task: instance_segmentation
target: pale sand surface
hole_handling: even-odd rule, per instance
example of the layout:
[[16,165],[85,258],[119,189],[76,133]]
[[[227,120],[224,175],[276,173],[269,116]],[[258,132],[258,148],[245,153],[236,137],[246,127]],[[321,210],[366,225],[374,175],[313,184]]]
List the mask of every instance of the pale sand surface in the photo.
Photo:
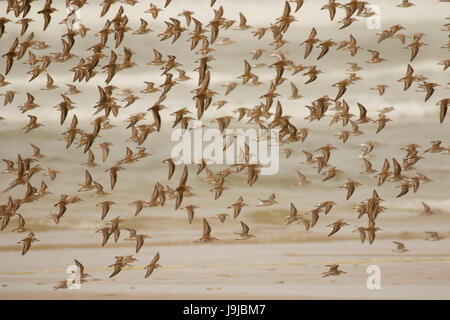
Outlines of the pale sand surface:
[[[118,246],[111,243],[105,249],[72,247],[59,249],[41,250],[37,246],[22,258],[17,250],[2,251],[2,262],[0,266],[0,299],[349,299],[448,299],[450,295],[450,268],[449,239],[435,242],[411,238],[403,241],[411,251],[404,253],[393,253],[391,240],[378,239],[371,247],[367,244],[361,245],[357,239],[343,241],[338,238],[327,241],[266,243],[256,240],[251,240],[244,243],[232,240],[210,244],[192,244],[187,239],[185,244],[161,245],[153,246],[151,239],[137,255],[138,261],[133,266],[124,270],[112,279],[107,279],[111,271],[106,266],[112,263],[112,256],[132,253],[133,244]],[[72,263],[74,257],[80,259],[93,277],[78,290],[52,290],[53,285],[66,277],[65,268]],[[370,290],[366,288],[367,275],[366,270],[369,265],[378,265],[381,271],[381,290]],[[157,270],[145,280],[143,266],[151,260],[156,250],[160,251],[162,268]],[[321,278],[323,272],[328,269],[323,265],[338,263],[346,274]],[[276,238],[277,230],[266,232]],[[319,238],[327,235],[316,232]],[[223,238],[232,239],[224,234]]]

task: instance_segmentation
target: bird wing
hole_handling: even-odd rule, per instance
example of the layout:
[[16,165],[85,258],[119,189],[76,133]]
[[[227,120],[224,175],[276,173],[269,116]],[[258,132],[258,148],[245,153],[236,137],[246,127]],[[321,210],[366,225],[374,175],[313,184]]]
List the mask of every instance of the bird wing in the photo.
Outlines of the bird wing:
[[118,263],[114,264],[114,269],[113,273],[108,277],[111,278],[118,274],[121,270],[122,269],[122,265],[121,263]]
[[389,162],[386,158],[385,160],[381,171],[383,172],[387,172],[389,170],[390,166]]
[[79,273],[82,274],[84,273],[84,266],[76,259],[74,259],[76,265],[79,270]]
[[148,278],[152,273],[155,268],[152,264],[149,265],[145,268],[147,269],[146,273],[145,278]]
[[359,232],[361,241],[361,243],[365,243],[364,242],[366,238],[366,234],[364,230],[360,230]]
[[367,111],[367,110],[362,104],[358,103],[357,103],[360,113],[360,118],[362,118],[366,117]]
[[136,238],[136,252],[137,254],[139,250],[140,250],[144,243],[144,239],[142,238]]
[[241,221],[242,231],[243,234],[248,234],[249,230],[249,228],[245,223]]
[[207,220],[205,219],[207,218],[203,218],[203,236],[206,237],[204,236],[209,236],[211,232],[211,228]]
[[393,159],[394,171],[394,175],[396,176],[401,174],[401,167],[400,165],[394,157]]
[[297,216],[297,210],[294,204],[291,201],[290,208],[290,216],[294,217]]
[[185,185],[187,181],[188,177],[188,173],[187,166],[185,165],[183,170],[182,177],[181,177],[179,185]]
[[426,203],[422,202],[421,202],[423,206],[425,211],[430,211],[431,209]]
[[191,207],[186,207],[186,209],[187,211],[189,224],[191,224],[194,216],[194,209]]
[[397,241],[393,241],[394,244],[396,244],[398,250],[404,249],[405,247],[406,246],[402,243]]
[[239,14],[240,16],[240,24],[241,26],[245,26],[247,21],[244,15],[240,12]]

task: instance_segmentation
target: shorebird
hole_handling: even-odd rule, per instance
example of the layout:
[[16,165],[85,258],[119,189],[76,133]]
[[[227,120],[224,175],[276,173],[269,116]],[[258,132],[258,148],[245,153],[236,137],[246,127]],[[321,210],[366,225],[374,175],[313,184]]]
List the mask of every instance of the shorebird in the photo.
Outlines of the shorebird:
[[440,123],[442,123],[443,122],[445,118],[447,113],[448,107],[450,100],[450,98],[444,98],[435,104],[440,106]]
[[54,85],[54,81],[52,77],[47,72],[47,82],[45,87],[40,90],[52,90],[58,88],[60,88],[56,85]]
[[88,152],[88,160],[81,164],[87,167],[97,167],[98,165],[99,164],[95,163],[95,156],[93,152],[89,149]]
[[115,202],[111,201],[104,201],[97,204],[96,205],[96,206],[100,206],[102,208],[102,212],[101,219],[102,220],[105,218],[109,211],[111,206],[116,204]]
[[61,173],[60,171],[49,168],[48,167],[47,171],[42,174],[42,176],[47,177],[51,177],[49,178],[53,181],[55,180],[57,175]]
[[[78,188],[78,192],[89,191],[93,189],[94,189],[93,180],[92,176],[88,170],[85,170],[85,180],[83,184],[78,184],[82,187],[79,189]],[[50,172],[49,175],[51,177],[53,176]]]
[[106,170],[104,171],[110,173],[110,181],[111,189],[113,190],[116,184],[117,180],[117,172],[121,170],[124,170],[125,168],[117,164],[113,166]]
[[196,242],[208,242],[216,240],[219,240],[216,238],[211,236],[211,228],[206,218],[203,218],[203,232],[202,237],[195,241]]
[[242,84],[247,84],[250,79],[257,77],[251,71],[251,67],[247,60],[244,60],[244,73],[237,78],[242,79]]
[[384,58],[381,58],[379,52],[374,50],[368,50],[372,55],[371,59],[365,62],[368,63],[380,63],[384,61],[388,61]]
[[148,81],[144,81],[144,82],[147,86],[147,87],[139,92],[146,94],[151,93],[149,94],[160,91],[160,89],[154,87],[155,83],[153,82]]
[[358,65],[359,64],[352,62],[348,62],[350,63],[346,63],[350,65],[350,69],[345,70],[348,71],[356,72],[364,69]]
[[226,88],[225,96],[226,96],[237,87],[237,83],[235,82],[231,82],[225,85],[222,86]]
[[[10,84],[10,82],[6,81],[5,75],[4,77],[1,73],[0,75],[0,87],[2,87],[6,86]],[[6,103],[5,104],[6,106]]]
[[348,182],[338,188],[345,188],[347,189],[347,193],[346,200],[350,200],[349,199],[352,195],[356,188],[357,187],[361,185],[359,182],[349,179]]
[[418,38],[415,38],[412,43],[403,48],[408,49],[412,50],[411,51],[411,53],[410,62],[412,62],[414,60],[417,55],[419,51],[419,48],[427,44],[420,42]]
[[388,159],[385,159],[383,166],[379,173],[377,174],[378,178],[378,186],[381,186],[393,172],[389,171],[390,165]]
[[316,206],[318,210],[324,209],[325,211],[324,210],[325,215],[327,215],[335,204],[337,204],[333,201],[324,201],[317,206]]
[[366,233],[367,229],[364,227],[358,227],[358,228],[352,231],[353,232],[358,232],[360,236],[360,239],[361,243],[364,243],[366,239]]
[[44,126],[44,124],[42,123],[38,123],[37,121],[37,117],[33,115],[28,115],[29,119],[29,123],[24,127],[21,129],[26,129],[26,132],[24,133],[28,133],[31,131],[40,127]]
[[395,187],[397,188],[401,188],[401,192],[395,197],[397,198],[401,197],[410,191],[409,190],[409,189],[411,185],[408,181],[406,182],[405,182],[398,186]]
[[188,223],[191,224],[194,217],[194,210],[199,208],[198,206],[194,205],[189,205],[180,209],[185,209],[188,215]]
[[306,40],[299,45],[305,45],[306,47],[304,57],[305,60],[308,57],[312,50],[314,46],[314,44],[320,41],[319,39],[315,38],[317,34],[317,32],[315,28],[312,28],[310,34]]
[[336,174],[341,173],[343,173],[344,172],[334,167],[330,167],[327,171],[323,172],[322,175],[326,175],[326,177],[321,181],[326,181],[333,178]]
[[42,155],[39,147],[31,143],[32,144],[30,144],[32,148],[34,153],[32,157],[30,157],[34,160],[38,160],[47,157],[44,155]]
[[3,163],[4,161],[7,167],[0,173],[13,173],[17,172],[17,168],[16,170],[14,161],[9,160],[5,159],[2,159]]
[[329,271],[321,273],[323,274],[322,278],[325,277],[332,275],[339,275],[346,272],[339,270],[339,265],[335,264],[331,264],[333,265],[326,265],[324,266],[329,267]]
[[374,221],[369,215],[369,224],[366,230],[369,237],[369,244],[372,244],[375,240],[377,231],[381,231],[382,229],[376,226]]
[[317,66],[310,66],[308,72],[303,73],[302,75],[308,76],[310,78],[303,84],[307,84],[311,83],[317,79],[319,74],[324,72],[320,71],[322,70],[317,69]]
[[[5,106],[12,103],[13,102],[17,92],[12,90],[10,90],[8,91],[0,94],[1,95],[5,97],[4,100],[3,105]],[[0,87],[2,86],[1,83],[2,80],[1,79],[2,76],[0,74]]]
[[233,218],[236,219],[239,215],[241,211],[242,207],[247,206],[249,205],[245,203],[243,197],[242,199],[242,195],[241,198],[240,196],[236,202],[232,204],[228,207],[226,208],[232,208],[234,211]]
[[260,206],[264,207],[269,206],[276,204],[278,204],[279,203],[275,200],[276,196],[275,194],[271,194],[268,199],[259,199],[258,197],[258,204],[257,202],[256,206]]
[[372,168],[372,163],[368,160],[364,158],[362,159],[364,161],[365,169],[359,173],[362,174],[368,174],[375,173],[378,171]]
[[224,223],[226,219],[226,217],[230,216],[229,214],[225,213],[219,213],[221,214],[217,214],[217,215],[213,217],[219,219],[221,223]]
[[294,204],[291,201],[290,206],[290,214],[284,218],[284,222],[285,220],[287,225],[288,225],[295,221],[296,221],[300,218],[298,214],[297,210]]
[[111,227],[109,231],[110,234],[114,234],[115,240],[115,242],[117,242],[119,238],[120,234],[120,226],[119,228],[120,223],[125,222],[127,221],[123,219],[122,220],[119,216],[107,222],[107,224],[111,225]]
[[430,241],[438,241],[443,239],[445,238],[436,232],[425,232],[427,236],[426,236],[425,240]]
[[60,289],[64,289],[68,288],[68,280],[63,280],[61,281],[60,281],[54,286],[53,287],[54,290]]
[[415,79],[414,75],[414,70],[410,64],[408,64],[406,75],[402,78],[396,81],[401,82],[405,83],[404,84],[404,91],[408,90],[412,84]]
[[377,144],[377,142],[372,141],[368,141],[359,145],[359,146],[364,148],[363,153],[358,157],[361,158],[369,158],[373,156],[370,154],[374,148]]
[[341,4],[338,3],[333,0],[329,0],[328,4],[327,4],[322,7],[321,6],[321,10],[328,10],[329,12],[330,20],[333,21],[336,13],[336,10]]
[[34,22],[34,20],[30,18],[23,18],[19,20],[14,23],[22,25],[21,26],[21,31],[20,35],[23,36],[26,32],[28,29],[30,23],[33,22]]
[[306,177],[306,176],[302,174],[298,169],[297,171],[296,171],[299,178],[299,182],[294,185],[298,186],[305,185],[311,183]]
[[395,158],[392,159],[393,163],[394,170],[392,173],[392,177],[389,178],[388,181],[395,182],[404,180],[405,178],[401,173],[402,169],[401,166]]
[[450,65],[450,59],[446,59],[444,60],[439,62],[438,65],[443,65],[444,67],[443,71],[444,69],[444,71],[447,70]]
[[51,20],[51,14],[52,14],[58,10],[56,9],[51,7],[52,3],[52,0],[46,0],[44,7],[42,10],[38,11],[38,14],[42,14],[44,17],[44,25],[43,30],[45,31],[49,24]]
[[239,13],[240,18],[240,22],[239,26],[234,30],[246,30],[252,28],[251,26],[247,25],[247,20],[245,16],[240,12]]
[[140,19],[140,25],[138,29],[133,32],[133,35],[141,35],[146,34],[153,31],[151,29],[146,26],[148,26],[148,22],[145,20],[141,18]]
[[370,90],[377,90],[380,96],[382,96],[385,92],[387,88],[391,88],[389,86],[384,84],[381,84],[371,88]]
[[421,214],[423,216],[428,216],[434,214],[434,213],[431,209],[426,203],[422,201],[421,203],[422,203],[424,210]]
[[118,256],[114,258],[116,259],[115,260],[114,264],[107,266],[109,267],[113,267],[114,269],[112,273],[109,277],[110,278],[114,277],[116,275],[121,271],[123,267],[127,266],[129,263],[129,259],[126,258],[128,257]]
[[159,252],[157,252],[152,260],[148,265],[143,268],[147,270],[146,271],[145,278],[147,278],[151,275],[154,270],[154,269],[162,267],[158,262],[160,258],[160,256]]
[[144,243],[144,239],[151,238],[150,236],[143,234],[138,234],[137,235],[136,230],[129,228],[123,228],[126,229],[129,233],[129,237],[123,240],[130,241],[136,241],[136,253],[140,252],[139,251],[142,247]]
[[295,151],[289,148],[284,148],[286,149],[283,149],[279,152],[285,154],[287,160],[294,152]]
[[31,231],[29,228],[25,227],[25,223],[26,223],[24,218],[23,218],[21,214],[17,213],[15,214],[17,215],[19,220],[18,219],[18,224],[16,228],[11,231],[15,232],[22,233],[22,232]]
[[252,238],[256,238],[255,237],[253,234],[249,234],[249,228],[245,223],[241,221],[242,232],[240,233],[234,233],[240,236],[240,238],[235,240],[244,240]]
[[291,92],[292,92],[290,97],[288,98],[293,100],[303,98],[303,96],[302,95],[298,93],[298,89],[296,85],[291,82]]
[[343,79],[345,80],[339,81],[339,82],[332,85],[334,87],[338,87],[339,90],[336,96],[335,100],[337,100],[341,98],[347,90],[347,86],[348,86],[353,83],[347,79]]
[[[314,209],[310,211],[310,213],[311,217],[310,226],[312,229],[316,224],[319,218],[319,213],[321,213],[321,209],[317,208]],[[308,227],[307,229],[309,229]]]
[[77,267],[77,271],[79,274],[80,280],[82,280],[90,276],[89,274],[85,273],[85,267],[76,259],[74,259],[74,261]]
[[110,236],[112,233],[109,231],[111,230],[110,227],[104,227],[94,232],[97,233],[102,233],[102,247],[104,247],[107,242],[108,241]]
[[396,246],[396,249],[393,250],[393,252],[403,253],[408,251],[410,250],[406,249],[405,245],[402,243],[397,241],[393,241],[393,242]]
[[163,160],[163,163],[167,163],[169,167],[168,180],[170,180],[173,175],[173,174],[175,170],[175,165],[172,159],[170,158]]
[[331,224],[327,225],[327,227],[333,227],[332,231],[328,234],[328,237],[332,236],[334,234],[339,231],[341,227],[348,225],[350,225],[343,221],[343,219],[339,219],[339,220]]
[[416,5],[410,2],[408,1],[410,0],[402,0],[402,3],[397,5],[397,7],[403,8],[407,8]]
[[296,12],[303,6],[304,2],[304,0],[288,0],[288,2],[292,2],[296,4],[295,12]]
[[322,42],[317,46],[320,47],[321,47],[321,51],[318,57],[317,56],[317,60],[319,60],[328,53],[329,49],[334,46],[336,45],[336,43],[330,39],[327,40]]
[[176,193],[176,198],[175,209],[178,209],[180,206],[182,202],[184,193],[188,190],[186,183],[188,178],[188,170],[186,165],[185,164],[183,171],[178,187],[175,189]]
[[445,150],[445,148],[441,146],[442,141],[436,140],[435,141],[431,141],[432,145],[432,146],[424,151],[424,153],[429,153],[427,152],[434,153],[439,153]]
[[39,241],[35,236],[33,232],[29,232],[29,233],[26,238],[23,239],[18,242],[19,244],[21,243],[23,244],[22,251],[22,256],[26,254],[30,248],[32,243],[36,241]]

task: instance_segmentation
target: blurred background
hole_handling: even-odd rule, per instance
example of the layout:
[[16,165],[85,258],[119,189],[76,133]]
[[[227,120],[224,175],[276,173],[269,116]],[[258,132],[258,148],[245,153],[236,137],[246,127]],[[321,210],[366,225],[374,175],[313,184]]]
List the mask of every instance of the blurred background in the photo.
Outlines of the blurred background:
[[[434,180],[397,200],[398,183],[387,182],[379,188],[373,175],[360,175],[365,165],[358,157],[362,150],[358,145],[367,141],[377,141],[371,161],[375,169],[380,169],[385,158],[401,160],[405,153],[399,148],[414,142],[426,149],[432,140],[442,140],[445,147],[449,145],[448,119],[439,125],[439,107],[435,104],[448,95],[448,73],[437,63],[448,58],[448,49],[440,48],[448,43],[449,33],[441,30],[448,21],[448,2],[416,0],[415,6],[405,9],[395,7],[400,1],[384,0],[373,2],[380,8],[381,30],[370,30],[362,16],[348,28],[338,30],[345,11],[339,8],[334,21],[330,21],[328,10],[320,10],[328,1],[306,1],[297,13],[291,12],[298,20],[291,24],[283,39],[288,41],[280,50],[297,64],[308,66],[315,65],[324,72],[312,83],[304,85],[308,77],[285,70],[287,80],[276,89],[284,112],[298,128],[310,128],[307,140],[287,146],[295,151],[288,160],[282,153],[279,174],[272,176],[263,176],[250,188],[244,172],[228,177],[225,184],[230,188],[216,201],[210,185],[204,181],[205,173],[196,176],[196,165],[189,165],[189,181],[195,196],[184,199],[183,205],[198,204],[192,225],[188,225],[185,210],[175,210],[173,200],[162,207],[145,208],[138,217],[133,217],[135,208],[128,204],[139,199],[149,201],[156,182],[175,188],[183,170],[178,166],[172,179],[167,181],[168,168],[162,161],[170,156],[171,148],[175,143],[170,141],[173,111],[186,107],[195,114],[195,104],[191,91],[197,88],[197,61],[202,55],[191,50],[187,31],[172,45],[171,40],[161,41],[159,36],[166,28],[165,21],[174,16],[191,32],[195,24],[187,28],[185,18],[177,16],[184,10],[191,10],[205,28],[215,14],[209,0],[174,0],[154,18],[147,12],[150,1],[141,1],[132,6],[119,2],[113,4],[106,15],[100,19],[101,1],[91,1],[79,11],[80,22],[90,29],[84,38],[78,37],[71,52],[77,56],[64,63],[52,62],[47,71],[60,88],[50,91],[41,90],[46,84],[45,72],[29,83],[29,65],[23,64],[28,55],[15,62],[6,79],[12,84],[0,89],[0,94],[13,89],[18,92],[12,105],[0,106],[0,115],[6,119],[0,122],[0,158],[15,161],[19,152],[23,157],[32,156],[31,142],[39,147],[45,156],[39,163],[43,169],[51,168],[61,172],[54,182],[38,173],[30,182],[37,187],[43,179],[53,194],[39,201],[23,205],[19,211],[40,240],[26,257],[19,257],[19,246],[15,244],[23,235],[9,232],[16,224],[15,218],[6,230],[0,233],[0,250],[12,256],[0,271],[27,270],[43,265],[35,255],[42,249],[50,256],[52,250],[90,248],[94,250],[85,258],[112,259],[113,254],[132,253],[134,242],[109,243],[108,258],[100,248],[101,235],[93,233],[104,226],[97,203],[107,200],[116,202],[106,219],[120,216],[128,221],[124,225],[152,235],[151,245],[188,245],[201,236],[202,218],[234,211],[227,208],[241,195],[249,206],[243,209],[240,218],[248,223],[256,237],[252,243],[327,242],[328,224],[342,217],[352,225],[335,235],[333,240],[350,240],[357,246],[360,237],[351,230],[367,221],[357,221],[354,206],[370,196],[376,187],[387,209],[377,221],[383,231],[376,235],[381,239],[421,239],[424,231],[436,231],[448,234],[449,210],[450,155],[426,154],[416,169]],[[213,99],[228,101],[219,111],[212,105],[204,115],[203,123],[210,127],[218,126],[212,120],[241,107],[251,108],[263,101],[260,96],[266,93],[275,74],[272,40],[270,31],[260,40],[252,36],[251,30],[235,30],[242,12],[252,28],[267,27],[282,15],[285,2],[280,0],[218,0],[213,9],[224,8],[224,17],[237,21],[230,29],[221,29],[212,52],[210,88],[218,92]],[[75,83],[81,94],[69,96],[76,105],[63,125],[59,124],[60,113],[54,107],[63,100],[59,94],[67,92],[66,84],[72,84],[73,73],[69,70],[93,53],[87,49],[99,41],[98,32],[108,19],[112,19],[122,4],[130,29],[119,48],[115,49],[112,34],[99,66],[107,65],[111,49],[118,54],[121,62],[124,47],[132,48],[135,67],[120,71],[109,84],[119,87],[114,92],[115,98],[122,99],[121,90],[128,89],[141,98],[109,120],[116,128],[102,130],[92,149],[99,167],[88,168],[95,181],[100,182],[110,194],[100,198],[92,196],[95,191],[77,192],[84,179],[86,155],[74,146],[66,150],[62,135],[67,129],[74,114],[80,119],[79,128],[89,130],[99,95],[97,86],[105,86],[106,73],[99,73],[88,82]],[[135,143],[127,141],[130,135],[126,120],[130,115],[145,111],[157,101],[159,93],[142,94],[146,81],[154,82],[156,88],[164,82],[160,66],[146,65],[154,58],[153,48],[165,56],[173,54],[191,79],[174,86],[163,103],[168,108],[160,112],[163,121],[161,132],[150,135],[143,145],[153,155],[129,165],[119,173],[116,188],[111,192],[107,169],[125,156],[127,146],[136,151]],[[377,110],[392,106],[396,109],[388,115],[392,120],[378,135],[374,123],[360,125],[363,135],[350,137],[345,144],[334,135],[343,129],[340,124],[330,126],[328,117],[317,123],[303,119],[310,113],[305,106],[324,95],[335,96],[338,89],[331,86],[348,76],[348,62],[355,62],[364,68],[356,73],[363,79],[350,86],[343,98],[349,103],[351,112],[358,116],[357,102],[367,107],[369,117],[376,118]],[[0,40],[1,51],[6,52],[17,36],[21,42],[32,31],[35,35],[34,40],[46,42],[50,47],[44,50],[29,49],[39,56],[62,51],[61,37],[66,31],[66,25],[59,23],[68,15],[63,1],[52,1],[56,9],[48,29],[43,33],[43,17],[36,13],[44,6],[44,1],[34,1],[29,16],[33,21],[24,37],[20,37],[20,26],[10,22]],[[422,40],[425,44],[412,64],[415,72],[440,85],[430,100],[424,104],[425,92],[417,92],[417,82],[406,92],[398,80],[405,75],[411,51],[404,48],[416,33],[424,33]],[[307,59],[303,59],[305,47],[300,45],[315,27],[318,39],[348,40],[351,33],[362,48],[353,58],[347,51],[332,49],[323,59],[316,60],[321,49],[315,48]],[[291,201],[303,214],[327,199],[337,203],[329,215],[321,217],[317,226],[307,233],[301,225],[284,226],[282,218],[287,215]],[[329,163],[345,172],[326,182],[313,166],[301,164],[305,159],[302,150],[311,152],[328,143],[336,146]],[[83,201],[69,207],[57,226],[48,216],[61,194],[81,197]],[[234,244],[232,232],[240,232],[239,218],[222,224],[210,219],[215,235],[225,243]],[[251,69],[263,83],[259,86],[243,86],[237,77],[243,73],[245,58],[252,65],[263,62],[268,66]],[[407,29],[400,32],[408,36],[405,45],[393,38],[377,43],[377,33],[399,23]],[[362,183],[350,200],[345,201],[346,190],[339,188],[349,177]],[[39,107],[24,115],[17,108],[28,99],[25,93],[31,93]],[[23,128],[28,122],[27,114],[35,115],[45,126],[26,134]],[[0,194],[0,203],[5,204],[9,197],[21,198],[27,188],[20,186],[9,192]],[[280,204],[267,208],[256,207],[257,198],[266,199],[274,192]],[[367,49],[378,50],[387,61],[380,64],[365,63],[371,56]],[[100,142],[113,142],[108,160],[102,164]],[[145,35],[131,35],[140,25],[140,18],[145,19],[152,31]],[[313,183],[298,187],[296,170],[300,170]],[[289,81],[295,84],[303,98],[296,100],[287,99],[291,93]],[[422,218],[423,200],[439,214]],[[11,174],[0,174],[0,189],[5,189],[13,178]],[[382,97],[370,88],[382,83],[390,86]],[[226,97],[224,85],[234,80],[240,84]],[[229,128],[239,128],[247,126],[235,116]],[[251,59],[251,51],[266,49],[258,61]],[[0,1],[0,15],[5,15],[7,1]],[[436,244],[448,252],[449,240]],[[0,73],[4,74],[6,59],[0,59]],[[219,45],[223,37],[234,41],[229,45]],[[215,173],[227,167],[218,165],[209,167]],[[153,123],[150,112],[141,123]],[[154,4],[162,8],[165,1],[155,0]],[[13,21],[17,20],[11,12],[8,16]]]

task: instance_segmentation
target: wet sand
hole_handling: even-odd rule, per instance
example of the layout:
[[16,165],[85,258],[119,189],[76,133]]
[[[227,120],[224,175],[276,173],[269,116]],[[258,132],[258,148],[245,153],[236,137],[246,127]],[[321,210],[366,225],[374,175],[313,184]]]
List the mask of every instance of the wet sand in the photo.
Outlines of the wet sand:
[[[306,238],[301,238],[306,232],[299,226],[289,226],[288,231],[283,226],[259,225],[258,229],[267,231],[257,233],[258,239],[244,241],[233,240],[231,223],[227,226],[212,222],[217,232],[212,234],[222,240],[209,244],[194,244],[198,232],[184,231],[179,234],[180,245],[169,241],[163,245],[163,233],[155,233],[136,256],[138,261],[123,270],[113,278],[109,279],[112,269],[106,267],[113,262],[113,256],[131,254],[134,250],[134,243],[121,241],[118,245],[111,242],[101,250],[98,242],[86,245],[73,240],[70,247],[40,249],[38,243],[25,257],[20,256],[19,249],[3,251],[0,267],[0,299],[349,299],[447,299],[450,295],[450,240],[424,241],[423,236],[424,225],[419,223],[420,219],[411,219],[417,228],[414,232],[393,236],[397,240],[404,242],[410,251],[405,253],[392,252],[395,246],[390,239],[393,233],[379,234],[379,238],[372,245],[360,243],[356,232],[347,240],[349,234],[328,239],[326,233],[319,228]],[[77,290],[62,289],[56,290],[51,289],[58,281],[66,279],[66,267],[73,263],[74,258],[80,259],[92,277]],[[369,290],[366,285],[367,277],[367,267],[371,265],[377,265],[381,272],[381,290]],[[157,250],[161,255],[160,263],[163,267],[155,270],[149,278],[144,279],[145,271],[143,267],[150,262]],[[339,264],[346,274],[322,278],[322,272],[327,271],[326,264]],[[41,232],[42,238],[53,236]],[[442,221],[442,215],[439,220],[428,217],[431,221]],[[80,237],[75,235],[71,239]]]

